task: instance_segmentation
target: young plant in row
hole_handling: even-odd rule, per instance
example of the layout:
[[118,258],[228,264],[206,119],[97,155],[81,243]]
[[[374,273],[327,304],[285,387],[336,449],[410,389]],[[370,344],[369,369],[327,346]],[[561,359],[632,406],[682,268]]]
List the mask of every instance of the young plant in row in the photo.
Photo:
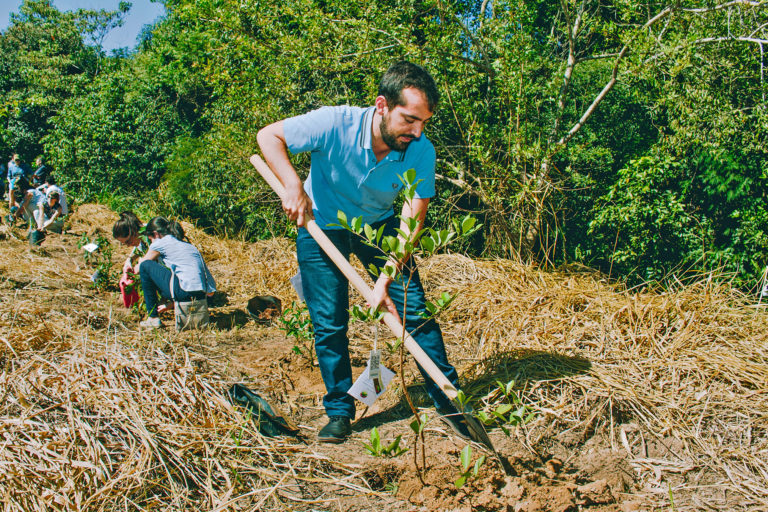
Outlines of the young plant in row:
[[488,412],[481,410],[474,415],[486,426],[498,426],[509,437],[510,431],[509,427],[513,427],[526,424],[532,420],[536,414],[529,406],[523,404],[519,396],[514,390],[515,382],[516,381],[512,380],[506,383],[499,381],[496,382],[497,387],[488,396],[494,395],[501,398],[491,405]]
[[468,443],[462,450],[460,454],[460,464],[462,469],[459,478],[454,483],[455,487],[458,489],[464,486],[470,478],[476,478],[479,474],[480,468],[484,463],[486,459],[486,455],[482,455],[475,460],[474,465],[472,462],[472,447]]
[[408,448],[404,448],[400,446],[402,435],[397,435],[395,439],[389,444],[383,444],[381,441],[380,435],[376,427],[373,428],[370,433],[370,444],[364,443],[363,444],[365,448],[372,456],[379,457],[396,457],[408,451]]

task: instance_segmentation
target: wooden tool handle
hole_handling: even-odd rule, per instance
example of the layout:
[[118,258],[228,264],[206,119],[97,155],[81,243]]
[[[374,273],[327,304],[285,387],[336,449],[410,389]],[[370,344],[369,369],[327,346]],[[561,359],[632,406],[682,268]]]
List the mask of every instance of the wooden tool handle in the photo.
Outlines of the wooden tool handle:
[[[457,390],[412,337],[394,315],[386,311],[384,318],[385,324],[389,327],[396,337],[403,339],[405,347],[448,398],[454,401],[457,397]],[[339,251],[313,219],[306,221],[304,226],[315,240],[349,281],[355,289],[368,303],[372,303],[373,293],[366,283],[349,262]],[[282,200],[285,194],[285,188],[271,169],[259,155],[254,154],[249,160],[252,164]]]

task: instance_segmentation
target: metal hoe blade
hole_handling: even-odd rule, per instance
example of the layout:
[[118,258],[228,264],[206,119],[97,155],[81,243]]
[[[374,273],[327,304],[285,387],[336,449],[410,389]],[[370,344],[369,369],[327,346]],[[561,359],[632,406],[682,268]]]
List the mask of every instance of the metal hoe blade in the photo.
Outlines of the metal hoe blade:
[[508,463],[502,458],[495,449],[482,423],[474,416],[472,411],[463,406],[455,399],[454,404],[457,408],[457,410],[462,411],[462,415],[466,423],[472,441],[482,445],[490,451],[495,457],[507,475],[511,474],[511,470]]

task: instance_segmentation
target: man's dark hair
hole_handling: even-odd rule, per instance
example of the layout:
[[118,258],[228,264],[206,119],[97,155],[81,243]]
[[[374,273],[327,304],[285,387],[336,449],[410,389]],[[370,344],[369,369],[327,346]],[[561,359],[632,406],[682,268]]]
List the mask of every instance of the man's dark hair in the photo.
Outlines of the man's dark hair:
[[399,61],[392,65],[384,74],[381,79],[378,92],[379,95],[384,97],[389,107],[393,108],[398,105],[406,104],[402,97],[402,90],[409,87],[413,87],[425,94],[430,111],[434,111],[439,99],[439,93],[436,85],[432,77],[426,70],[419,66],[407,61]]

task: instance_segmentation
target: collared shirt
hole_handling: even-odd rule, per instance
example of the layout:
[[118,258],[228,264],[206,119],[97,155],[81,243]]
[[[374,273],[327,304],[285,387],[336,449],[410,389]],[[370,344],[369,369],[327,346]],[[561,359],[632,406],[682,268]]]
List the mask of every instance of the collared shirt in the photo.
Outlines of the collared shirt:
[[7,177],[9,182],[14,179],[26,175],[24,168],[15,163],[12,159],[8,164],[7,171]]
[[38,208],[46,202],[46,196],[41,192],[35,189],[29,189],[27,193],[31,193],[31,197],[28,202],[25,209],[24,215],[27,215],[31,217]]
[[405,152],[391,151],[378,163],[372,148],[372,129],[375,107],[363,108],[346,106],[324,107],[283,121],[284,135],[288,148],[293,154],[311,151],[310,173],[303,187],[313,203],[313,212],[318,225],[327,229],[329,224],[338,223],[338,210],[343,211],[350,221],[353,217],[362,217],[363,222],[370,224],[395,215],[392,206],[403,185],[400,178],[409,169],[415,169],[417,183],[415,198],[432,198],[435,193],[435,149],[423,133],[419,138],[411,141]]
[[40,185],[46,182],[48,177],[49,171],[48,167],[44,165],[40,165],[34,172],[32,175],[33,180],[36,185]]
[[158,252],[163,259],[164,264],[177,276],[181,289],[188,292],[203,291],[210,293],[216,291],[215,282],[198,250],[191,243],[180,241],[171,235],[165,235],[158,239],[153,240],[148,249]]

